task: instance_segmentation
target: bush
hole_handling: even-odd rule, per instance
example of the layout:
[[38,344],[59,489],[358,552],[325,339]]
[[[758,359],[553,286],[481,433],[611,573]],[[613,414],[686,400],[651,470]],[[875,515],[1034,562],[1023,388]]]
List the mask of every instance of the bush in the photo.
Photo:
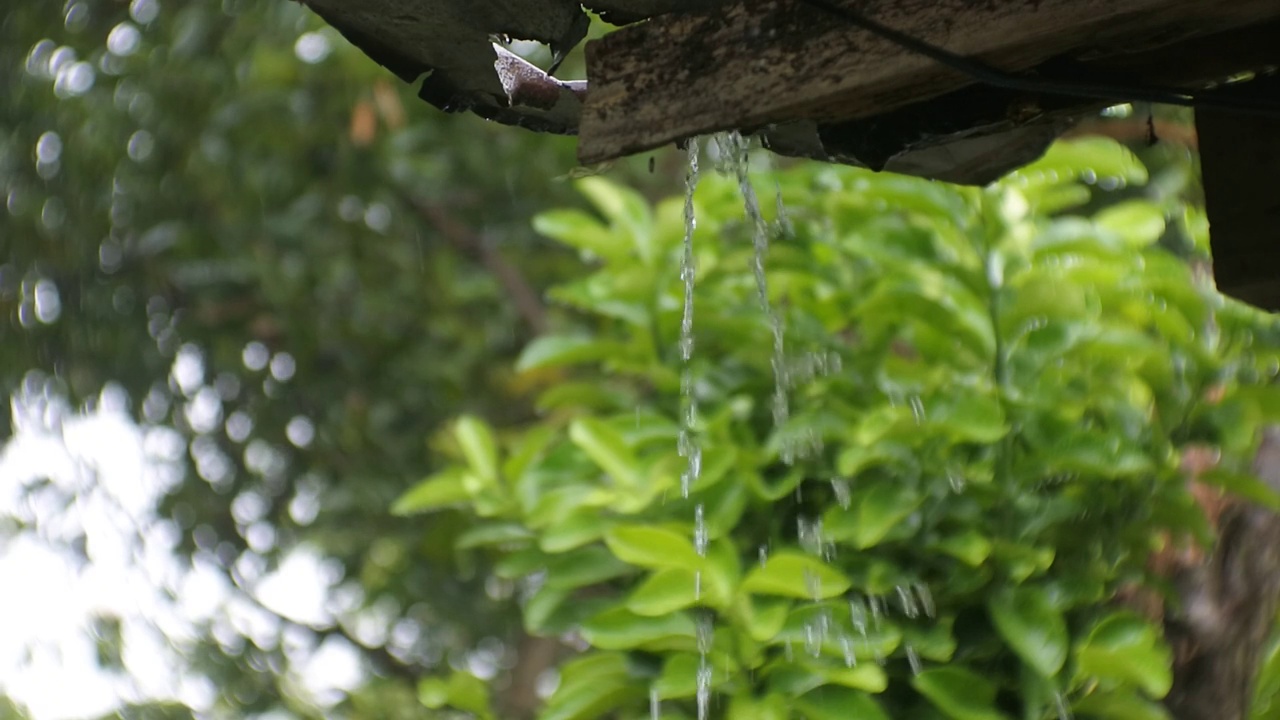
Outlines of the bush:
[[[705,177],[697,193],[695,348],[690,365],[701,467],[686,499],[682,495],[681,416],[682,198],[656,205],[597,177],[579,183],[600,214],[555,210],[537,218],[537,230],[582,252],[592,272],[552,294],[581,318],[577,331],[539,338],[525,349],[518,369],[546,384],[536,426],[496,431],[477,417],[458,420],[448,443],[457,460],[401,497],[396,512],[417,513],[461,506],[477,520],[456,542],[460,552],[494,552],[500,577],[526,581],[525,624],[532,634],[577,634],[591,650],[560,667],[560,682],[542,718],[648,717],[655,704],[664,718],[696,717],[700,679],[709,691],[709,716],[736,718],[1042,718],[1064,716],[1137,719],[1166,717],[1158,701],[1171,687],[1170,657],[1158,621],[1117,602],[1117,593],[1162,586],[1147,568],[1153,550],[1210,542],[1213,533],[1179,464],[1186,449],[1212,444],[1222,456],[1198,482],[1273,504],[1274,498],[1247,470],[1258,425],[1276,414],[1280,396],[1264,384],[1276,358],[1271,320],[1222,298],[1195,278],[1207,231],[1202,214],[1171,199],[1132,198],[1085,217],[1070,212],[1091,200],[1090,183],[1141,185],[1147,172],[1130,152],[1106,140],[1058,144],[1043,160],[983,190],[843,168],[805,166],[754,179],[780,193],[787,217],[770,217],[769,298],[786,329],[789,418],[775,428],[769,400],[775,392],[769,325],[761,318],[739,188],[734,178]],[[429,680],[428,704],[489,712],[474,682]],[[1191,263],[1168,248],[1190,248]]]

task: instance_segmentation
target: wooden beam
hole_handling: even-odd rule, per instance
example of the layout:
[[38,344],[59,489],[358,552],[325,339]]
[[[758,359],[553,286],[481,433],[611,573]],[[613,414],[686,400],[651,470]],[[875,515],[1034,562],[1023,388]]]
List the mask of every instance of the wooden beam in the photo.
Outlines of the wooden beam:
[[[587,164],[654,148],[693,135],[727,129],[756,129],[801,119],[830,124],[871,117],[971,86],[970,78],[797,0],[740,0],[710,11],[661,17],[614,32],[586,46],[590,85],[579,130],[579,158]],[[1008,71],[1021,71],[1058,59],[1096,60],[1280,18],[1279,0],[1007,0],[866,0],[845,3],[863,15],[914,37]],[[1202,58],[1184,57],[1189,74]]]
[[[1280,311],[1280,191],[1280,118],[1201,110],[1195,113],[1215,275],[1218,288],[1223,293],[1270,311]],[[1256,80],[1259,92],[1280,100],[1280,75]]]

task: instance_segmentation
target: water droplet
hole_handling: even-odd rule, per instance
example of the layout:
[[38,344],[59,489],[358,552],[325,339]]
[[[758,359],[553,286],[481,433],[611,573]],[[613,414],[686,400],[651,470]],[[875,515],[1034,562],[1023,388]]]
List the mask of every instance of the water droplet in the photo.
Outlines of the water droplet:
[[841,648],[845,663],[848,668],[853,668],[857,666],[857,659],[854,651],[852,639],[846,635],[841,635]]
[[801,515],[797,520],[798,539],[801,546],[805,551],[815,555],[823,555],[822,518],[807,518]]
[[695,508],[695,522],[694,533],[695,549],[698,555],[705,557],[707,551],[709,539],[708,532],[705,521],[704,507],[700,502]]
[[821,600],[822,590],[821,582],[817,575],[807,568],[804,569],[804,581],[805,589],[815,602]]
[[918,675],[922,669],[922,664],[919,655],[913,646],[907,643],[905,650],[909,664],[914,675]]
[[851,496],[849,484],[847,480],[840,478],[833,478],[831,482],[833,490],[837,503],[841,509],[847,510],[850,506],[851,502]]
[[657,688],[651,688],[649,693],[650,707],[650,714],[651,720],[659,720],[661,713],[661,703]]
[[1057,691],[1054,695],[1055,705],[1059,720],[1072,720],[1072,714],[1068,706],[1067,706],[1065,698],[1061,692]]
[[698,720],[706,720],[709,714],[710,690],[712,678],[712,670],[707,657],[712,647],[714,639],[714,631],[712,618],[709,613],[700,613],[695,620],[695,630],[697,647],[700,657],[696,678],[696,692],[697,714]]
[[859,599],[850,601],[850,607],[851,623],[855,630],[865,640],[867,636],[867,609],[862,600]]
[[919,608],[911,590],[900,585],[895,587],[902,609],[904,615],[908,618],[915,619],[919,614]]
[[923,424],[926,417],[923,402],[919,395],[912,394],[909,399],[909,402],[913,418],[917,425]]
[[936,608],[932,594],[928,586],[924,583],[918,583],[914,585],[915,594],[919,597],[921,605],[926,616],[931,618],[935,616]]

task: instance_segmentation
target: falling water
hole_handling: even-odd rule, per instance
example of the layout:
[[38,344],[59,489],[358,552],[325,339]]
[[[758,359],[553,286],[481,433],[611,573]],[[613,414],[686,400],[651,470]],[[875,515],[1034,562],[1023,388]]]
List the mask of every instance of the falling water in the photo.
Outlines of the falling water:
[[[709,535],[705,520],[704,506],[700,503],[695,506],[694,537],[695,552],[701,557],[706,557],[709,541]],[[702,574],[699,569],[695,574],[695,599],[701,599]]]
[[[696,137],[688,141],[689,170],[686,179],[686,193],[684,211],[685,229],[680,271],[683,288],[683,302],[679,346],[683,364],[681,376],[681,424],[678,441],[678,451],[687,461],[687,466],[681,476],[681,493],[684,498],[688,497],[700,474],[702,457],[700,445],[696,437],[697,403],[691,362],[694,348],[694,295],[696,276],[696,261],[693,245],[693,237],[696,227],[694,196],[699,177],[699,143]],[[712,672],[708,656],[712,646],[714,633],[713,619],[709,613],[700,613],[696,622],[697,644],[700,658],[696,676],[697,720],[706,720],[709,714]],[[706,557],[709,541],[703,504],[698,503],[694,512],[694,544],[699,557]],[[694,577],[696,599],[701,599],[702,573],[696,570]],[[651,715],[656,719],[660,710],[655,697],[651,701]]]
[[696,226],[696,216],[694,206],[694,195],[699,178],[699,143],[696,137],[688,141],[689,170],[686,177],[686,193],[684,211],[685,228],[680,274],[683,285],[683,296],[684,302],[680,333],[679,347],[683,362],[681,378],[682,423],[679,435],[678,448],[680,455],[687,458],[688,464],[681,477],[681,492],[683,497],[688,498],[691,487],[701,472],[701,448],[694,434],[697,412],[697,401],[694,390],[691,362],[694,346],[693,323],[696,264],[693,247],[693,237]]
[[725,152],[726,165],[737,177],[747,217],[752,226],[753,257],[752,268],[756,283],[758,299],[768,322],[773,341],[773,350],[771,362],[775,381],[775,388],[772,407],[775,428],[783,427],[789,417],[788,390],[789,382],[784,343],[784,332],[781,317],[771,305],[765,271],[765,260],[769,247],[768,229],[762,215],[758,198],[750,181],[748,162],[748,142],[739,132],[735,131],[725,135],[717,136],[718,143]]
[[710,694],[712,671],[708,656],[712,645],[714,630],[713,621],[709,613],[700,613],[696,620],[696,641],[700,658],[696,678],[696,694],[697,716],[698,720],[705,720],[709,717]]

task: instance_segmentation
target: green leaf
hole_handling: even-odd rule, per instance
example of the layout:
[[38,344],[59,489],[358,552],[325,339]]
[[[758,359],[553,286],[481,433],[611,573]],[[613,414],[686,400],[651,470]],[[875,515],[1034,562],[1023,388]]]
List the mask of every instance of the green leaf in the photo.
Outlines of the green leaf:
[[788,720],[794,716],[790,709],[791,703],[789,698],[781,694],[775,693],[759,698],[740,693],[730,697],[725,717],[737,720]]
[[549,553],[560,553],[580,547],[598,539],[603,535],[611,521],[607,517],[592,509],[583,509],[571,513],[557,522],[542,530],[538,540],[540,548]]
[[621,525],[610,529],[605,535],[605,541],[611,551],[620,559],[633,565],[653,569],[678,568],[694,571],[701,569],[705,561],[696,552],[689,536],[668,529],[645,525]]
[[1130,690],[1108,690],[1096,689],[1091,693],[1072,704],[1072,710],[1078,714],[1096,718],[1103,718],[1107,720],[1169,720],[1171,716],[1163,706],[1141,697]]
[[1197,478],[1200,482],[1220,488],[1226,492],[1274,511],[1280,511],[1280,494],[1265,482],[1253,474],[1232,472],[1219,467],[1200,474]]
[[552,587],[544,585],[530,596],[524,607],[524,616],[525,626],[531,634],[540,634],[549,624],[551,618],[569,596],[571,589]]
[[874,699],[865,693],[850,688],[828,685],[813,689],[795,701],[795,706],[803,716],[812,720],[890,720],[888,716]]
[[493,717],[488,695],[488,688],[485,682],[469,673],[461,672],[455,672],[449,679],[449,704],[458,709],[470,712],[482,718]]
[[1163,211],[1151,202],[1140,200],[1129,200],[1108,207],[1095,214],[1094,221],[1098,226],[1119,236],[1131,247],[1140,248],[1148,246],[1158,241],[1165,231],[1165,217]]
[[475,417],[465,416],[456,421],[454,432],[463,453],[474,475],[488,485],[496,484],[499,480],[498,466],[499,462],[497,444],[487,423]]
[[1008,430],[999,400],[995,396],[981,394],[968,390],[954,389],[928,413],[929,421],[946,430],[957,441],[989,444],[997,442],[1007,434]]
[[447,707],[468,712],[479,718],[490,718],[494,717],[490,704],[487,685],[480,679],[469,673],[455,672],[446,680],[439,677],[427,677],[418,683],[418,700],[426,707],[432,709],[441,709]]
[[537,337],[522,351],[516,365],[516,371],[523,372],[540,369],[561,367],[584,362],[601,360],[623,351],[624,347],[618,343],[585,336],[550,335]]
[[603,421],[594,418],[586,417],[575,420],[570,426],[569,435],[572,442],[576,445],[619,485],[630,488],[635,488],[640,485],[642,477],[638,461],[619,432]]
[[584,623],[581,629],[584,639],[594,647],[609,650],[636,649],[653,642],[675,638],[687,638],[691,640],[696,636],[693,620],[685,613],[675,613],[654,617],[639,615],[625,608],[614,608],[594,616]]
[[824,533],[833,540],[850,542],[857,549],[865,549],[876,545],[892,530],[918,508],[923,499],[915,489],[902,482],[889,480],[879,482],[854,494],[848,510],[833,508],[824,515]]
[[943,552],[954,557],[971,566],[976,567],[982,564],[989,556],[992,550],[992,544],[990,540],[975,530],[970,529],[955,535],[946,537],[939,541],[938,546]]
[[579,179],[575,184],[578,190],[588,197],[594,206],[615,226],[626,230],[641,260],[647,264],[653,261],[654,255],[652,244],[652,218],[648,204],[638,193],[631,189],[597,176]]
[[1172,687],[1172,660],[1168,649],[1161,640],[1159,630],[1131,613],[1119,612],[1111,615],[1100,622],[1076,651],[1078,672],[1082,675],[1109,679],[1133,684],[1155,699],[1163,698]]
[[1033,669],[1043,677],[1054,677],[1062,667],[1068,654],[1069,637],[1065,620],[1060,612],[1053,607],[1047,594],[1043,588],[1032,586],[1020,586],[1003,590],[995,594],[988,604],[988,609],[998,632],[1008,645]]
[[611,711],[627,706],[643,698],[644,691],[624,675],[609,673],[595,678],[588,682],[562,683],[549,700],[539,716],[539,720],[596,720],[610,715]]
[[546,452],[548,447],[557,436],[555,429],[550,427],[540,426],[532,429],[523,435],[504,463],[502,470],[504,476],[518,489],[523,483],[525,474],[535,462]]
[[550,588],[573,589],[603,582],[635,573],[634,569],[616,558],[605,548],[598,546],[592,546],[548,558],[545,566],[546,574],[545,586]]
[[1101,181],[1119,180],[1129,184],[1142,184],[1148,180],[1147,170],[1133,152],[1114,139],[1098,136],[1055,142],[1040,159],[1010,174],[1002,183],[1031,182],[1041,184],[1047,183],[1072,182],[1085,173]]
[[931,625],[925,627],[915,624],[905,625],[903,629],[904,643],[910,645],[923,658],[940,662],[949,662],[957,649],[957,643],[953,633],[954,617],[949,616],[944,618],[940,618]]
[[526,542],[533,537],[533,533],[520,524],[507,522],[485,522],[473,526],[459,536],[455,541],[455,546],[459,549],[469,549],[477,547],[514,544]]
[[700,576],[696,572],[681,568],[664,568],[656,571],[628,596],[625,607],[636,614],[650,617],[664,615],[686,608],[696,603],[699,599]]
[[791,609],[791,600],[768,600],[750,595],[742,595],[736,602],[737,616],[746,627],[748,634],[754,641],[765,643],[773,641],[782,630],[785,625]]
[[817,558],[793,551],[783,550],[770,555],[763,567],[758,567],[751,572],[742,583],[742,588],[745,592],[815,600],[830,598],[844,593],[851,585],[850,580],[841,573]]
[[630,250],[609,229],[587,213],[578,210],[556,209],[542,212],[533,218],[533,228],[538,233],[576,249],[586,255],[611,260],[625,259]]
[[924,670],[912,678],[912,686],[946,716],[955,720],[1008,720],[1006,716],[995,709],[996,687],[985,678],[961,667],[949,666]]
[[700,660],[699,656],[693,653],[670,653],[667,657],[660,675],[653,685],[653,690],[661,700],[668,700],[695,697],[697,689],[697,679]]
[[463,479],[467,472],[464,468],[453,467],[445,470],[430,477],[416,485],[396,500],[391,509],[392,513],[401,516],[435,511],[449,507],[465,505],[470,498],[463,483]]

